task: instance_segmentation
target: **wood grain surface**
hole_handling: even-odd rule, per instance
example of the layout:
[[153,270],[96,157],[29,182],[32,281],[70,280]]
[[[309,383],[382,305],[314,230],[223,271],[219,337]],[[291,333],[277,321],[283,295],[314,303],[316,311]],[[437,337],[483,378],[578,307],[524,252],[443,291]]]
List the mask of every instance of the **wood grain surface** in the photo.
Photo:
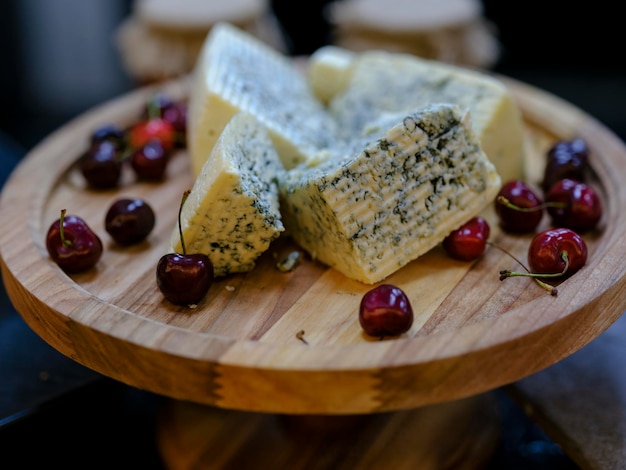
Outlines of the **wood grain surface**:
[[[217,279],[203,302],[193,309],[173,306],[163,299],[156,285],[155,269],[174,227],[181,194],[193,184],[185,151],[180,151],[171,162],[165,183],[137,183],[128,172],[118,190],[98,192],[87,190],[74,165],[94,127],[110,122],[125,126],[133,122],[155,87],[144,88],[103,105],[67,124],[38,145],[15,171],[2,192],[0,250],[3,278],[10,298],[29,326],[55,349],[86,366],[129,385],[182,400],[240,410],[302,414],[352,414],[407,409],[471,396],[523,378],[563,359],[596,338],[620,316],[626,306],[626,256],[623,239],[626,229],[625,145],[601,123],[566,102],[528,85],[504,78],[523,110],[528,132],[528,180],[538,182],[546,149],[555,139],[582,136],[592,148],[593,183],[604,199],[605,214],[597,231],[584,235],[591,251],[586,267],[559,285],[559,295],[554,298],[526,277],[499,281],[499,270],[520,267],[505,253],[492,247],[475,263],[451,261],[439,246],[385,280],[406,290],[416,313],[413,329],[400,337],[381,340],[364,336],[357,318],[359,299],[370,288],[306,258],[293,272],[277,271],[275,262],[296,247],[286,236],[275,243],[251,273]],[[68,277],[49,259],[44,245],[45,233],[62,208],[85,219],[102,238],[106,249],[95,270]],[[142,197],[157,213],[156,227],[146,242],[132,248],[117,248],[104,231],[104,216],[111,202],[122,196]],[[484,214],[492,224],[492,240],[524,260],[531,237],[502,234],[490,208]],[[184,98],[187,85],[184,80],[160,86],[175,98]]]
[[477,470],[486,468],[499,442],[501,426],[496,399],[489,393],[413,409],[370,414],[322,416],[318,415],[293,415],[257,413],[223,409],[174,400],[166,401],[157,420],[156,439],[162,461],[168,470],[187,470],[191,469],[214,470],[263,468],[301,470],[379,470],[383,469],[406,470]]

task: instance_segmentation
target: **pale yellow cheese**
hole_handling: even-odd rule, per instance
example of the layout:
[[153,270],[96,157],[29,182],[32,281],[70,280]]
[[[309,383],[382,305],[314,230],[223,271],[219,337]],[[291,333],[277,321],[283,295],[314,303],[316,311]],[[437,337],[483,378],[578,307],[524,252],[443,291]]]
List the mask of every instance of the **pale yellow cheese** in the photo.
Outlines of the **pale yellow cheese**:
[[525,136],[522,115],[511,93],[502,81],[492,75],[439,62],[419,58],[413,55],[383,51],[347,52],[336,46],[325,46],[311,56],[309,77],[314,77],[312,87],[321,99],[329,102],[329,109],[341,127],[351,133],[359,132],[368,122],[387,112],[408,111],[431,103],[450,102],[470,110],[473,127],[485,152],[496,167],[503,181],[524,177]]
[[[412,56],[377,52],[344,55],[324,68],[316,58],[308,78],[294,66],[293,61],[228,23],[215,26],[206,41],[192,80],[188,129],[188,145],[193,171],[197,177],[183,212],[182,225],[187,250],[207,253],[216,267],[216,276],[248,271],[276,237],[286,230],[310,256],[363,283],[374,283],[382,280],[440,243],[446,235],[490,204],[502,182],[499,165],[507,176],[520,171],[523,146],[515,147],[521,117],[503,84],[485,75],[425,61]],[[177,231],[172,232],[171,246],[177,252],[180,248]]]
[[381,281],[438,244],[453,230],[480,212],[492,202],[502,183],[494,167],[482,150],[470,124],[468,112],[450,104],[433,104],[406,115],[387,116],[368,127],[369,134],[360,138],[361,146],[355,153],[337,153],[315,168],[298,168],[280,175],[279,185],[281,198],[281,211],[286,229],[298,244],[314,258],[336,269],[349,278],[370,284]]
[[[214,266],[215,276],[222,276],[233,273],[249,271],[254,267],[257,259],[284,230],[279,207],[277,180],[279,173],[284,170],[265,128],[251,114],[237,113],[227,124],[202,168],[181,211],[181,228],[187,253],[202,253],[208,255]],[[171,234],[170,245],[173,252],[183,252],[178,226]]]
[[244,111],[254,115],[267,128],[285,169],[317,157],[319,151],[335,144],[340,133],[336,124],[313,93],[304,76],[291,59],[253,36],[227,23],[218,23],[211,30],[204,44],[192,77],[187,141],[194,175],[198,175],[203,164],[226,124],[235,113]]
[[341,92],[347,87],[349,80],[356,53],[344,48],[328,45],[320,48],[313,52],[309,59],[309,64],[307,69],[308,79],[315,96],[326,105],[333,97]]

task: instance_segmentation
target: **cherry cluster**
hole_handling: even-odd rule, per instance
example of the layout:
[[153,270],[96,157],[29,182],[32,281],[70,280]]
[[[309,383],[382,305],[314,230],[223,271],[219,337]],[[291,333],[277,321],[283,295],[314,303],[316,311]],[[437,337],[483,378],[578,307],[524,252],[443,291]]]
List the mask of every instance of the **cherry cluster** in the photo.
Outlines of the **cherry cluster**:
[[[588,250],[582,234],[597,228],[603,214],[603,203],[598,193],[588,181],[590,151],[583,139],[577,138],[570,140],[558,140],[547,152],[543,178],[540,191],[521,180],[512,180],[504,183],[495,199],[495,209],[501,228],[506,232],[512,234],[534,233],[546,213],[550,218],[550,228],[536,234],[529,245],[527,256],[529,266],[524,273],[505,270],[500,272],[500,280],[516,276],[531,276],[553,295],[557,295],[557,289],[543,282],[539,278],[565,278],[576,272],[587,262]],[[475,217],[446,237],[442,244],[447,253],[455,259],[469,261],[480,257],[489,243],[489,224],[481,217]]]
[[[185,101],[174,101],[164,93],[155,93],[145,105],[137,122],[125,129],[109,124],[98,127],[91,135],[88,148],[78,160],[78,167],[89,188],[102,190],[117,188],[120,184],[124,164],[129,164],[138,180],[155,182],[164,180],[167,166],[174,151],[186,147],[187,105]],[[208,256],[201,254],[187,254],[180,230],[183,253],[169,253],[161,257],[156,268],[157,285],[166,299],[174,304],[189,306],[197,303],[204,297],[213,281],[213,266]],[[46,240],[47,250],[52,259],[67,273],[77,273],[93,268],[103,255],[103,245],[99,236],[81,217],[70,215],[63,208],[60,218],[50,226]],[[104,222],[106,231],[118,245],[127,246],[138,244],[147,238],[154,228],[156,220],[154,211],[146,201],[136,198],[120,198],[113,202],[106,213]],[[189,192],[184,193],[180,206],[181,210]],[[178,224],[180,229],[180,209]]]
[[113,124],[102,125],[91,134],[88,147],[78,160],[78,166],[88,186],[93,189],[111,189],[119,186],[124,163],[128,163],[139,180],[148,181],[163,181],[167,166],[174,151],[185,146],[187,115],[187,102],[174,100],[164,93],[156,93],[149,100],[142,110],[138,121],[126,129]]
[[[103,253],[103,244],[100,237],[87,223],[83,218],[76,215],[66,215],[66,209],[62,209],[59,218],[50,225],[46,237],[46,247],[49,255],[61,268],[64,272],[72,274],[82,272],[93,268],[100,259]],[[127,246],[138,244],[148,237],[155,225],[155,213],[149,204],[142,199],[134,198],[122,198],[114,201],[109,208],[105,216],[105,230],[118,245]]]
[[[164,93],[156,93],[148,101],[141,111],[139,118],[133,125],[125,129],[112,124],[103,125],[95,129],[90,136],[88,149],[77,160],[79,170],[90,188],[103,190],[119,187],[124,163],[128,162],[139,180],[155,181],[163,179],[169,159],[174,150],[185,146],[187,107],[185,102],[174,100]],[[51,258],[67,273],[79,273],[94,267],[103,255],[103,244],[98,234],[78,215],[67,215],[64,208],[59,218],[51,224],[46,236],[46,248]],[[115,200],[108,208],[104,222],[105,229],[115,243],[121,246],[135,245],[145,240],[154,228],[156,220],[152,207],[143,199],[126,197]]]
[[[509,234],[534,233],[547,212],[551,220],[551,227],[535,234],[529,246],[527,256],[529,266],[525,272],[500,271],[500,280],[516,276],[531,276],[541,286],[553,295],[557,295],[557,289],[541,279],[568,277],[583,267],[587,260],[588,250],[582,234],[596,228],[603,215],[603,206],[599,193],[587,182],[589,170],[589,150],[584,140],[579,137],[569,140],[559,140],[548,150],[541,187],[538,191],[522,180],[517,179],[503,183],[495,201],[495,209],[501,228]],[[379,337],[399,335],[409,330],[413,322],[413,309],[406,294],[397,286],[382,284],[368,291],[362,298],[359,309],[359,323],[366,334]],[[483,217],[476,216],[449,234],[441,244],[450,257],[463,261],[472,261],[478,259],[489,245],[505,250],[490,241],[490,225]]]
[[[157,285],[166,299],[176,305],[189,306],[197,304],[207,293],[213,282],[214,270],[211,260],[204,254],[187,254],[181,232],[182,253],[169,253],[162,256],[157,264],[156,273]],[[79,273],[93,268],[101,258],[104,250],[102,241],[98,234],[79,216],[66,214],[66,209],[62,209],[59,218],[49,226],[46,238],[46,247],[50,256],[65,273],[72,274]],[[135,245],[146,239],[154,227],[156,219],[154,211],[148,203],[138,198],[119,198],[112,203],[105,216],[105,230],[118,245],[125,246]],[[181,203],[181,209],[188,193],[187,191]]]

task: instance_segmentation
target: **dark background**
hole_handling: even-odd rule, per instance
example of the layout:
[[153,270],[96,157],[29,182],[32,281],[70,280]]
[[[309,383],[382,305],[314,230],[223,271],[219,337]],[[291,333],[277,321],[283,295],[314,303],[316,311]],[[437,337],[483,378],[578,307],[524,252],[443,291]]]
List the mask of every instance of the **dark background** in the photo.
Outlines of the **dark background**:
[[[81,367],[43,343],[23,322],[4,294],[0,293],[0,468],[21,468],[46,463],[60,463],[66,468],[160,468],[153,441],[154,419],[162,398],[130,388]],[[131,11],[132,1],[122,0],[3,0],[0,18],[0,170],[3,183],[16,163],[47,135],[90,108],[130,90],[136,85],[123,69],[111,37],[116,26]],[[600,120],[622,138],[626,138],[626,61],[622,60],[624,43],[622,18],[613,3],[598,1],[576,10],[571,2],[530,1],[516,2],[484,0],[485,16],[495,25],[503,51],[495,70],[546,90],[569,101]],[[572,469],[576,468],[546,436],[503,396],[503,409],[506,425],[505,439],[494,460],[492,468],[523,469]],[[320,14],[324,1],[300,2],[274,0],[273,5],[284,26],[291,54],[308,54],[331,38]],[[6,465],[12,457],[19,459],[20,465]]]
[[[124,71],[112,40],[113,31],[122,18],[132,10],[132,0],[3,0],[3,13],[0,17],[0,130],[23,150],[28,150],[43,137],[71,118],[95,105],[129,90],[134,84]],[[626,119],[622,109],[626,101],[624,82],[626,66],[622,51],[625,43],[620,15],[613,3],[601,1],[576,9],[572,2],[546,1],[504,2],[495,0],[483,0],[484,14],[495,25],[502,48],[500,61],[495,65],[495,70],[536,85],[570,101],[601,120],[618,134],[623,135]],[[315,0],[301,4],[287,0],[272,0],[277,16],[283,23],[291,53],[306,54],[333,38],[323,21],[322,8],[329,1]]]

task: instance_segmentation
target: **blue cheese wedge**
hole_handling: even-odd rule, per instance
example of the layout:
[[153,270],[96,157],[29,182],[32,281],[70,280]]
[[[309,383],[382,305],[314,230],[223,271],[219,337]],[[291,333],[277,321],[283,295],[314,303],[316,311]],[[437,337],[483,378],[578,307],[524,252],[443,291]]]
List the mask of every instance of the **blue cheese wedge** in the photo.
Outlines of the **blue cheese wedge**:
[[[194,183],[181,211],[181,229],[187,253],[204,253],[212,260],[215,276],[224,276],[232,273],[247,272],[254,268],[257,259],[284,230],[279,209],[279,197],[277,183],[278,176],[284,170],[266,129],[251,114],[239,113],[232,117],[224,129]],[[182,247],[178,227],[172,232],[170,243],[172,251],[181,253]]]
[[283,221],[287,230],[299,245],[314,258],[336,269],[348,277],[369,284],[379,282],[436,246],[449,234],[492,202],[502,182],[495,168],[481,148],[471,126],[469,113],[454,104],[429,104],[409,114],[389,115],[368,126],[368,134],[361,135],[361,142],[353,141],[353,145],[363,145],[361,150],[343,157],[341,151],[314,168],[298,168],[282,174],[279,183]]
[[325,46],[312,54],[308,76],[314,91],[320,100],[327,102],[330,111],[341,127],[351,133],[360,132],[370,121],[378,119],[383,113],[407,111],[432,103],[449,102],[471,110],[472,125],[483,149],[497,169],[503,181],[524,177],[524,158],[526,147],[522,115],[511,93],[501,80],[484,73],[406,54],[383,51],[350,52],[336,46]]
[[302,72],[291,59],[250,34],[228,23],[218,23],[212,27],[204,43],[192,75],[187,142],[194,175],[198,175],[203,164],[223,129],[234,114],[244,111],[255,116],[267,129],[285,168],[291,168],[312,158],[316,158],[319,151],[335,144],[341,133],[336,123],[328,114],[322,103],[315,96]]

